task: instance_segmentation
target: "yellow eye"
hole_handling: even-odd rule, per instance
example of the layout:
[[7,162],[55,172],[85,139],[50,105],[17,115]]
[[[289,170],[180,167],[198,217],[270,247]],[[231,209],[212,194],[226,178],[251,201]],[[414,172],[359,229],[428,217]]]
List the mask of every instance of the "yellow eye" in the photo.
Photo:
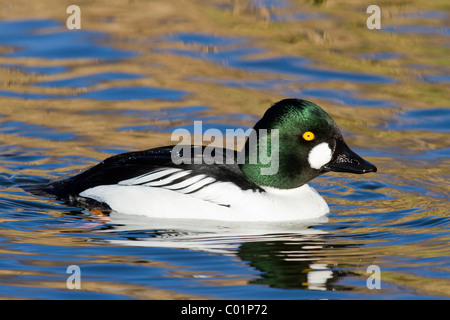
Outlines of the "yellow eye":
[[310,141],[314,139],[315,137],[314,133],[313,133],[309,131],[305,132],[303,135],[303,139],[307,141]]

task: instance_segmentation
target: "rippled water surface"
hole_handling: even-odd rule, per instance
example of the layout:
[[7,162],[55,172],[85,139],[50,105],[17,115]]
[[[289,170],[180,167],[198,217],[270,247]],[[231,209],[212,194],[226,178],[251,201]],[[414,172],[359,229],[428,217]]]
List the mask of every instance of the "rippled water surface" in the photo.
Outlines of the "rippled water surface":
[[[81,30],[68,30],[65,23],[69,13],[55,0],[33,3],[22,1],[0,5],[0,227],[0,298],[53,299],[446,299],[450,297],[449,219],[450,95],[449,85],[450,55],[448,4],[443,1],[430,2],[420,1],[407,5],[386,4],[382,9],[382,30],[368,30],[366,7],[347,1],[337,4],[324,1],[198,1],[194,3],[158,1],[142,2],[94,1],[81,5]],[[44,182],[75,173],[117,153],[171,144],[171,133],[178,128],[193,130],[193,121],[203,120],[203,129],[251,128],[270,104],[287,97],[298,97],[317,102],[334,117],[352,149],[378,166],[378,172],[361,176],[332,173],[319,177],[311,183],[329,203],[331,210],[328,220],[309,224],[299,222],[266,224],[178,221],[145,218],[117,213],[105,216],[25,192],[21,186]],[[67,281],[71,264],[81,269],[81,289],[68,289]],[[370,288],[374,282],[369,266],[379,267],[380,288]]]

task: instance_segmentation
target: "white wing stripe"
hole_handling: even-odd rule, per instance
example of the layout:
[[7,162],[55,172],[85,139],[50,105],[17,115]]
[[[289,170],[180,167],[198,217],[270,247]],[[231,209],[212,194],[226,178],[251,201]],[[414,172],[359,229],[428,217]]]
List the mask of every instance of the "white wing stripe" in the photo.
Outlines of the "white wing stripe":
[[183,169],[175,168],[170,168],[168,169],[158,170],[158,171],[145,174],[140,176],[125,180],[120,181],[118,184],[121,185],[129,185],[142,184],[150,182],[160,178],[168,175],[182,170]]
[[[164,188],[172,190],[176,189],[180,189],[188,187],[196,183],[206,177],[207,176],[203,174],[199,174],[199,175],[194,176],[187,179],[179,183],[172,185],[168,186],[164,186]],[[183,190],[175,190],[177,191],[184,192]]]
[[179,191],[183,193],[187,193],[192,192],[208,184],[212,183],[216,181],[215,179],[211,177],[208,177],[191,185],[184,189],[180,190]]
[[192,173],[192,170],[184,170],[177,168],[166,168],[160,170],[145,174],[131,179],[123,180],[118,183],[120,185],[140,185],[148,187],[162,187],[166,189],[173,190],[182,193],[191,193],[196,191],[209,184],[216,182],[217,180],[204,174],[199,174],[188,178],[180,182],[174,184],[170,184],[176,180],[184,177]]
[[177,179],[185,176],[191,173],[191,170],[186,170],[188,171],[184,171],[174,174],[173,174],[168,177],[158,181],[152,181],[148,183],[146,183],[143,185],[150,186],[163,186],[167,184],[169,184],[173,181]]

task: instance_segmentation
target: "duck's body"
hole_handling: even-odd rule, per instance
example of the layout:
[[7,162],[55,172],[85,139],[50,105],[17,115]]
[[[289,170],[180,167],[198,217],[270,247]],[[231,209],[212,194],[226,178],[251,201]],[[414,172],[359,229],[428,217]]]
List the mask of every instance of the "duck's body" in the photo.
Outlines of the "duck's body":
[[[234,221],[280,221],[318,218],[329,213],[328,205],[316,191],[307,185],[308,181],[327,171],[344,171],[356,173],[375,172],[376,168],[352,152],[345,143],[339,130],[327,113],[314,104],[300,99],[287,99],[275,104],[254,127],[257,139],[254,144],[249,138],[241,153],[217,148],[205,154],[205,147],[193,146],[183,150],[191,151],[188,160],[178,146],[161,147],[144,151],[125,153],[111,157],[97,165],[73,177],[51,183],[34,189],[35,193],[53,195],[57,198],[92,209],[111,210],[126,213],[162,218],[207,219]],[[270,171],[274,165],[260,159],[263,137],[266,142],[264,151],[273,156],[276,163],[275,170]],[[214,163],[209,160],[208,155],[213,157]]]
[[[208,219],[230,221],[284,221],[289,220],[317,218],[329,212],[328,206],[321,196],[312,188],[305,184],[299,187],[290,189],[279,189],[271,187],[261,187],[252,182],[239,168],[237,162],[225,164],[226,149],[215,149],[223,159],[222,164],[174,164],[171,157],[173,146],[168,146],[137,152],[125,153],[111,157],[97,165],[73,177],[53,182],[46,186],[39,188],[40,194],[49,194],[72,203],[83,205],[92,209],[99,209],[105,211],[112,210],[123,213],[162,218],[175,218]],[[204,154],[194,150],[199,148],[204,150],[205,146],[192,146],[192,154]],[[234,152],[236,159],[240,156]]]

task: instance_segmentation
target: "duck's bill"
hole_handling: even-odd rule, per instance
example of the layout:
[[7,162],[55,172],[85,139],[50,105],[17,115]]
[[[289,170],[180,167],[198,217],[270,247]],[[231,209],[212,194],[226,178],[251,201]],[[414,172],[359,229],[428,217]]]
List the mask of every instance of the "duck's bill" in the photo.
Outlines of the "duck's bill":
[[377,170],[376,166],[365,160],[355,153],[348,147],[344,141],[338,141],[336,147],[333,158],[328,164],[324,165],[323,169],[327,171],[342,172],[346,172],[358,174],[362,174],[370,172],[376,172]]

